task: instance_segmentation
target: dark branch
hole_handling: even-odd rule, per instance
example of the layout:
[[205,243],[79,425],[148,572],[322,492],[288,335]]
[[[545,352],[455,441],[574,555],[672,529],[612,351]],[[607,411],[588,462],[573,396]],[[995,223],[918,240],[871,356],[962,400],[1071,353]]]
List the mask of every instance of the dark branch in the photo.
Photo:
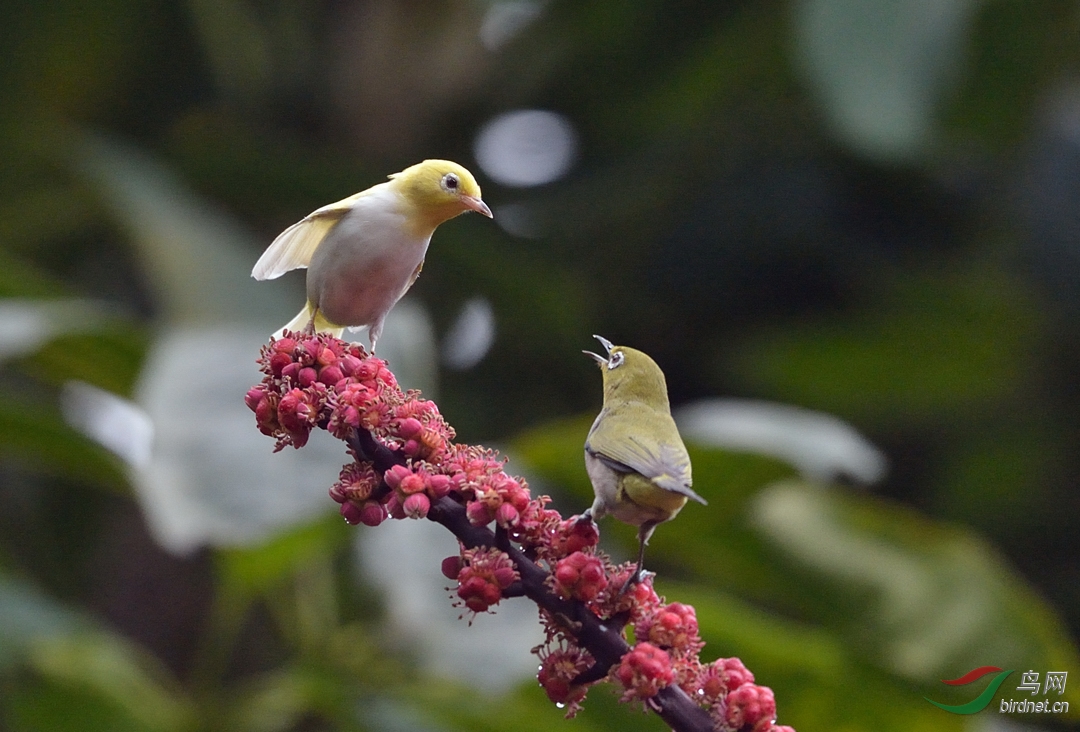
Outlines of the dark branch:
[[[550,574],[511,543],[505,531],[492,532],[489,528],[475,526],[468,519],[465,507],[449,495],[433,502],[427,519],[441,524],[453,533],[466,548],[495,547],[507,553],[519,572],[521,580],[503,592],[504,596],[526,596],[558,620],[567,634],[576,638],[578,645],[588,651],[596,663],[579,677],[578,682],[585,683],[603,679],[631,648],[620,634],[626,619],[603,622],[580,601],[563,599],[548,589],[547,579]],[[676,732],[713,732],[713,726],[708,713],[694,702],[680,687],[672,685],[663,689],[647,704]],[[383,473],[395,465],[406,465],[406,457],[381,444],[367,430],[356,430],[347,442],[360,459],[371,461],[378,472]],[[383,481],[375,491],[378,496],[390,489]]]

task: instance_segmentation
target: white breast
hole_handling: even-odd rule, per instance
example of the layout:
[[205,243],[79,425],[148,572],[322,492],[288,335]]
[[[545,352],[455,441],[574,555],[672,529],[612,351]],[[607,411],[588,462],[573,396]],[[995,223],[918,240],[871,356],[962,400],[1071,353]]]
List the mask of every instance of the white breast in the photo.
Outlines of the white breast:
[[406,291],[414,272],[423,261],[432,231],[418,237],[410,231],[400,196],[388,186],[381,186],[359,200],[327,235],[312,257],[307,277],[308,299],[315,304],[329,321],[341,326],[366,326],[380,320]]

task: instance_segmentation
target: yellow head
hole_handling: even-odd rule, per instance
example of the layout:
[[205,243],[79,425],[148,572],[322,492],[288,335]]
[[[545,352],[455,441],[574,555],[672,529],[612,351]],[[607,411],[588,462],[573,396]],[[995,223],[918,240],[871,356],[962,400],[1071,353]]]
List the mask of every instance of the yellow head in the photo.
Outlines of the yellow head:
[[493,214],[481,198],[481,190],[474,177],[467,169],[453,162],[444,160],[426,160],[389,176],[404,198],[415,207],[418,216],[433,228],[445,221],[469,210],[478,212],[490,218]]
[[605,406],[619,401],[630,400],[641,402],[658,409],[669,410],[669,404],[665,378],[663,372],[653,359],[643,352],[624,346],[616,346],[602,336],[595,336],[607,350],[607,357],[588,351],[582,351],[597,362],[603,374],[604,396]]

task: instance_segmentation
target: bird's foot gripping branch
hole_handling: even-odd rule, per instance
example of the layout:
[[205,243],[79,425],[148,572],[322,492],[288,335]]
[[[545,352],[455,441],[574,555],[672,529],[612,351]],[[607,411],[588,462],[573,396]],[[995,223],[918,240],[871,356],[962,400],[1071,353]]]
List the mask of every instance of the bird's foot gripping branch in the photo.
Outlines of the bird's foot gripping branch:
[[[507,474],[499,454],[483,447],[454,444],[455,434],[434,403],[399,388],[386,363],[360,348],[328,335],[313,336],[287,332],[264,347],[258,361],[266,377],[245,396],[261,431],[277,440],[276,448],[305,445],[313,428],[324,429],[345,442],[354,460],[345,466],[330,492],[348,523],[376,526],[388,518],[426,518],[447,527],[459,539],[461,553],[442,562],[444,575],[457,582],[458,603],[469,613],[488,612],[504,598],[526,596],[538,605],[547,641],[533,650],[540,658],[539,682],[551,700],[575,715],[592,685],[605,679],[621,686],[623,702],[639,701],[662,717],[674,730],[786,732],[792,728],[775,725],[775,702],[771,689],[753,684],[754,678],[737,657],[703,663],[698,656],[703,647],[693,607],[658,597],[649,578],[621,592],[635,565],[614,565],[597,547],[599,536],[594,522],[568,518],[549,508],[547,496],[532,498],[524,481]],[[633,628],[634,647],[626,642],[627,627]]]

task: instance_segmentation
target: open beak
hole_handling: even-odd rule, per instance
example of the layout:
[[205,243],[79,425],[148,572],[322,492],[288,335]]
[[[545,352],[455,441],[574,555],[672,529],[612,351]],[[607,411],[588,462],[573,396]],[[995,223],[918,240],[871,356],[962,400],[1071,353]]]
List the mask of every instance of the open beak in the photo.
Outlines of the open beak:
[[[583,351],[584,354],[593,358],[599,365],[603,366],[608,363],[609,357],[601,356],[600,355],[590,351]],[[601,345],[603,346],[610,356],[611,349],[614,347],[612,343],[606,339],[598,335],[594,335],[594,338],[600,341]]]
[[490,209],[480,198],[461,194],[460,199],[465,206],[469,209],[477,212],[489,218],[493,218],[493,215]]

